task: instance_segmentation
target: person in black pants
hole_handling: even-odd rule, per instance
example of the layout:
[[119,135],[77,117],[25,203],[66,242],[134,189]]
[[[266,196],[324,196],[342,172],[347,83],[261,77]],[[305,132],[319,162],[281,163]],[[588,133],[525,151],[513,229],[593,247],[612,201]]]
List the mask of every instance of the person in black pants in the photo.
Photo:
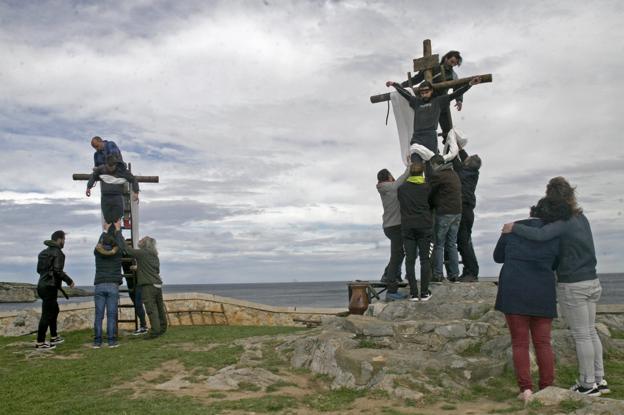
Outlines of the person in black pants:
[[[406,274],[410,287],[410,301],[428,301],[431,297],[429,286],[431,276],[432,230],[433,223],[429,201],[429,186],[423,175],[424,167],[422,162],[415,161],[410,167],[410,175],[398,189],[398,198],[400,206],[402,233],[406,258]],[[421,293],[419,294],[415,276],[415,262],[420,254]]]
[[111,155],[107,159],[104,171],[96,170],[92,173],[87,183],[86,197],[90,197],[91,193],[91,189],[94,185],[96,180],[100,180],[101,184],[101,210],[106,224],[113,224],[123,217],[124,211],[123,195],[125,182],[131,183],[134,200],[138,200],[139,186],[134,176],[121,164],[115,155]]
[[[62,343],[65,340],[57,334],[57,318],[59,313],[59,309],[57,301],[58,295],[58,291],[61,287],[62,281],[71,287],[74,287],[74,281],[63,271],[65,260],[65,256],[62,251],[65,241],[65,234],[61,229],[53,233],[50,240],[43,241],[47,248],[40,252],[38,258],[37,271],[40,275],[37,287],[38,296],[42,299],[42,312],[38,328],[36,348],[41,349],[51,349],[56,347],[56,344]],[[51,338],[49,343],[44,341],[49,327]]]
[[479,156],[475,154],[469,156],[462,147],[459,152],[458,157],[453,160],[453,166],[459,177],[461,182],[462,204],[462,212],[457,241],[459,254],[461,255],[463,270],[462,274],[459,278],[459,282],[478,282],[479,266],[474,250],[471,237],[474,220],[474,211],[476,204],[476,199],[475,192],[479,177],[479,170],[481,166],[481,160]]

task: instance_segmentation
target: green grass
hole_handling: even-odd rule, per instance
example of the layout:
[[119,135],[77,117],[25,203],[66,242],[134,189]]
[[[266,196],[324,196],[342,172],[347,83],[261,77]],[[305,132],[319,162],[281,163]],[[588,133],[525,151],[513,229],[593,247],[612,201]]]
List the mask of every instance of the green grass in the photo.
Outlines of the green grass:
[[567,413],[580,409],[586,406],[586,403],[580,400],[576,400],[568,399],[569,400],[564,400],[560,402],[559,407],[559,409]]
[[612,338],[617,339],[624,339],[624,331],[619,330],[615,329],[610,329],[610,333]]
[[[159,413],[192,414],[218,413],[212,404],[208,412],[205,406],[195,399],[188,397],[176,397],[170,394],[149,394],[132,401],[128,398],[134,391],[119,389],[119,385],[136,378],[143,373],[161,366],[164,362],[177,360],[194,374],[208,372],[237,362],[242,352],[242,347],[228,345],[237,339],[254,336],[291,333],[299,329],[279,327],[243,327],[210,326],[206,327],[176,327],[167,332],[166,336],[150,341],[134,338],[121,338],[121,347],[114,349],[103,348],[98,350],[90,349],[91,331],[64,333],[66,341],[49,354],[57,357],[78,356],[72,359],[56,359],[42,352],[35,352],[31,344],[18,344],[25,339],[0,337],[0,366],[3,370],[0,379],[0,398],[3,413],[20,414],[44,413],[49,414],[76,414],[93,413],[93,408],[103,408],[108,413]],[[258,407],[252,411],[261,412],[285,404],[285,400],[271,395],[271,400],[257,402],[237,401],[240,406]],[[208,352],[190,352],[179,349],[177,344],[191,342],[199,346],[211,343],[222,344]]]
[[317,394],[309,395],[304,398],[304,403],[311,408],[322,412],[343,410],[348,408],[356,399],[365,395],[365,391],[343,388],[339,389]]
[[385,346],[379,343],[369,339],[360,339],[357,347],[359,348],[374,349],[380,349],[387,348],[387,346]]

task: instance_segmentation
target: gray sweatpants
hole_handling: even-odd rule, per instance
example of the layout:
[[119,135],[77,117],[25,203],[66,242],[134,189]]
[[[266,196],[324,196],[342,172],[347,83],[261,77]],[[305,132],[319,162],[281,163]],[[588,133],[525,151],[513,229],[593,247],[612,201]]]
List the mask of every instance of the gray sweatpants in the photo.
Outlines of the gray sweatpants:
[[600,298],[602,289],[598,279],[573,283],[557,283],[557,297],[561,312],[574,338],[579,368],[579,383],[584,387],[590,387],[596,382],[600,382],[604,377],[603,354],[603,348],[595,327],[596,304]]

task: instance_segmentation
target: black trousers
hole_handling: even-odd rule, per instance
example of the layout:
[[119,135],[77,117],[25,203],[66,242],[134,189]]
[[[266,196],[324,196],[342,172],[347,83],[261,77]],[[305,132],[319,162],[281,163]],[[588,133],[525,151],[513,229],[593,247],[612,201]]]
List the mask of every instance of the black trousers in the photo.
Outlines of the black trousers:
[[57,300],[58,296],[58,291],[56,287],[47,286],[45,287],[38,287],[37,290],[39,296],[42,300],[42,312],[38,328],[37,341],[39,343],[44,343],[48,327],[50,328],[51,337],[57,337],[57,319],[59,312],[59,308]]
[[458,249],[463,265],[463,275],[472,275],[478,278],[479,270],[479,265],[474,250],[471,238],[473,224],[474,222],[474,212],[473,208],[467,207],[465,204],[462,208],[462,215],[458,233]]
[[396,293],[398,289],[398,285],[397,283],[401,281],[401,266],[405,255],[403,245],[403,240],[402,236],[401,225],[397,225],[384,228],[384,234],[390,241],[390,259],[385,269],[382,281],[387,283],[387,293]]
[[407,226],[402,226],[402,233],[406,258],[406,277],[409,283],[411,296],[418,296],[418,291],[417,282],[415,276],[415,266],[416,260],[420,255],[420,264],[421,292],[424,293],[428,291],[429,283],[431,279],[432,272],[431,263],[431,256],[433,248],[433,243],[432,230],[430,227],[426,228],[414,228]]
[[104,219],[106,223],[114,223],[118,220],[123,217],[124,209],[123,197],[120,193],[119,195],[115,194],[111,195],[107,194],[101,194],[101,208]]

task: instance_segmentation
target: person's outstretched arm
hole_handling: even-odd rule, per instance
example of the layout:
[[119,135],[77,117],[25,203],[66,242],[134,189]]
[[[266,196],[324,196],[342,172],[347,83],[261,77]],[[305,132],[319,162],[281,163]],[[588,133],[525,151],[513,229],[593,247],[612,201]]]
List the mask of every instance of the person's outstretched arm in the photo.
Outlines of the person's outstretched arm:
[[399,84],[393,81],[387,81],[385,86],[389,87],[391,86],[395,88],[400,95],[409,102],[411,103],[415,97],[412,95]]
[[503,229],[503,233],[513,233],[530,240],[539,241],[546,241],[558,237],[564,233],[567,227],[567,221],[560,220],[555,222],[550,223],[539,228],[536,227],[532,227],[520,224],[506,224]]
[[402,184],[403,184],[409,175],[410,166],[408,166],[401,176],[398,177],[392,184],[392,185],[396,190]]

